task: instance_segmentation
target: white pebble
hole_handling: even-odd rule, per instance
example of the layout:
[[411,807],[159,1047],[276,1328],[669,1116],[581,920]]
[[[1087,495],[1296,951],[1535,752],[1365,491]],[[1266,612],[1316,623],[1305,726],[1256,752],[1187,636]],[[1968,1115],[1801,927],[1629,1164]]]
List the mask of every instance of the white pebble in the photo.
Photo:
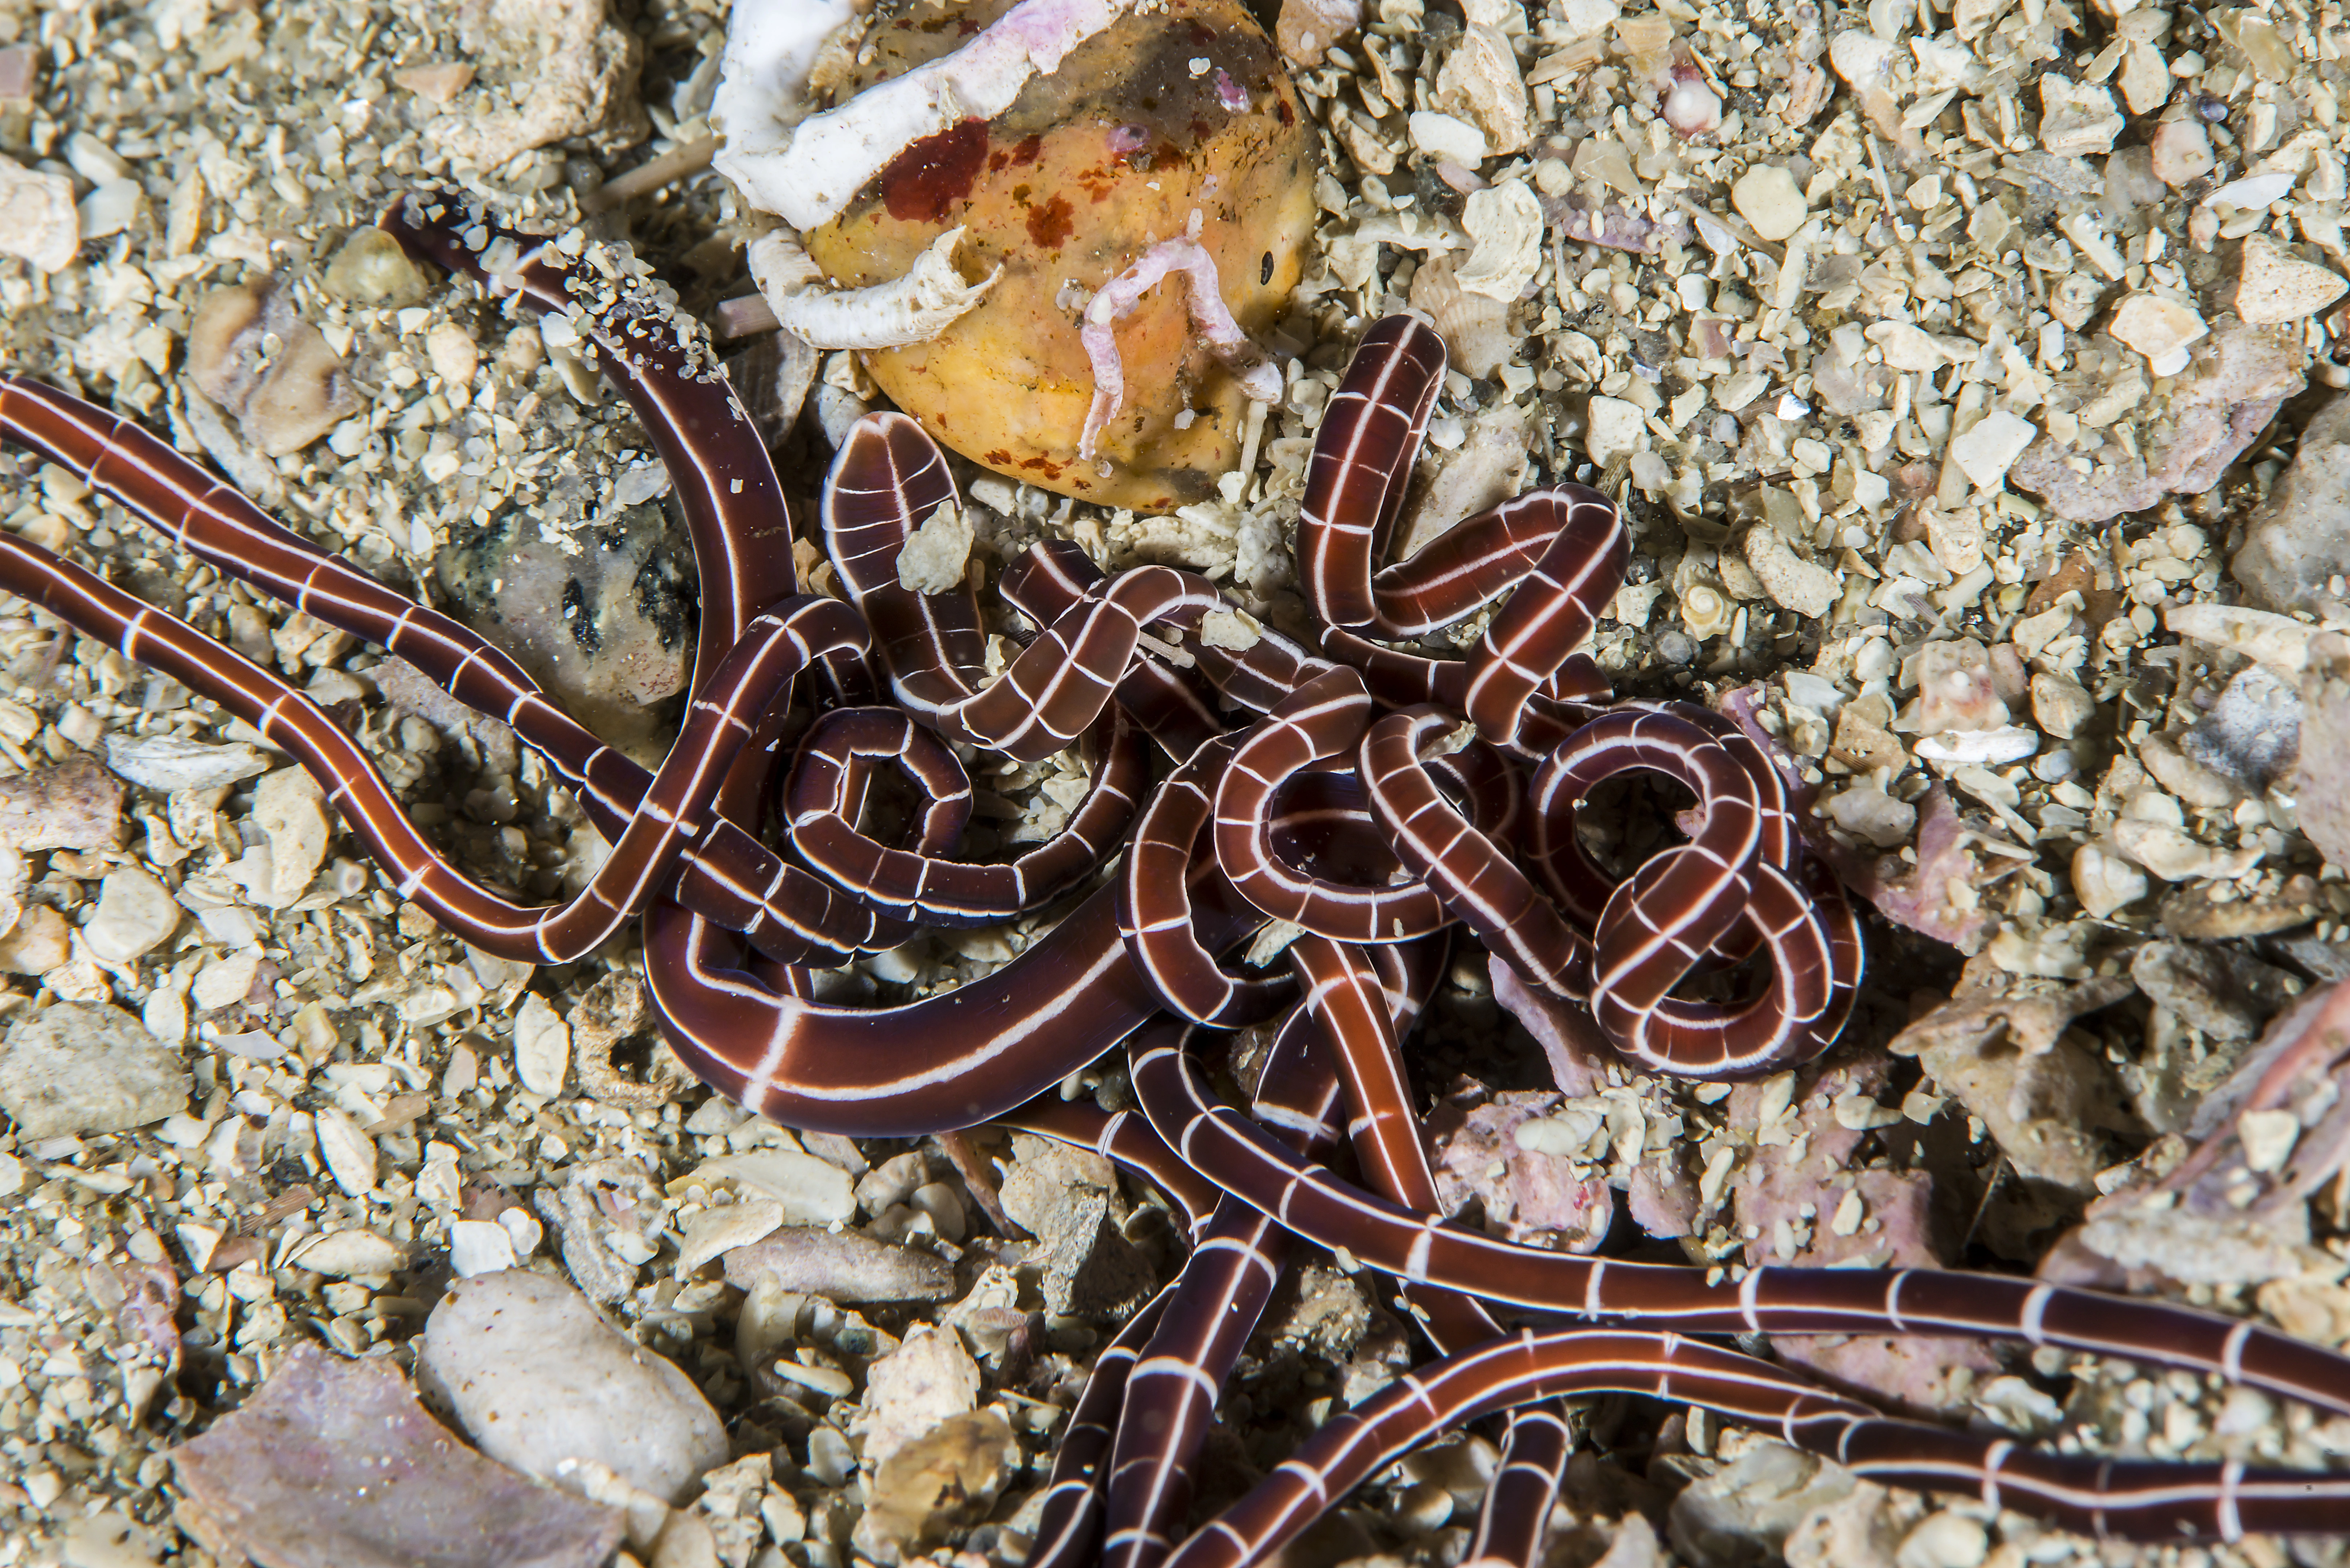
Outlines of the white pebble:
[[2290,1109],[2246,1112],[2237,1120],[2237,1131],[2243,1147],[2245,1163],[2254,1171],[2268,1173],[2281,1171],[2290,1158],[2301,1132],[2298,1117]]
[[28,170],[8,158],[0,157],[0,253],[22,257],[44,273],[56,273],[70,264],[80,243],[79,215],[72,195],[72,182],[62,173]]
[[1988,1533],[1982,1522],[1946,1510],[1923,1519],[1904,1539],[1895,1553],[1896,1568],[1977,1568],[1988,1555]]
[[1809,619],[1822,617],[1834,606],[1841,593],[1841,583],[1835,574],[1799,556],[1773,527],[1764,523],[1750,528],[1745,538],[1743,558],[1773,603]]
[[1785,673],[1781,679],[1790,701],[1831,718],[1840,707],[1844,699],[1842,691],[1834,682],[1809,672],[1797,670]]
[[82,932],[91,953],[103,961],[125,964],[151,951],[172,936],[180,922],[182,909],[161,884],[142,868],[123,866],[103,877],[98,909]]
[[1998,490],[2010,467],[2038,435],[2038,430],[2027,421],[2004,410],[1993,410],[1952,441],[1949,452],[1969,479],[1981,491]]
[[525,1210],[516,1207],[501,1210],[496,1217],[497,1222],[508,1233],[516,1259],[527,1259],[536,1253],[544,1241],[544,1226]]
[[2191,117],[2158,125],[2150,141],[2153,173],[2167,185],[2176,189],[2207,174],[2216,164],[2207,130],[2198,119]]
[[407,1256],[405,1247],[370,1231],[355,1229],[328,1232],[300,1247],[286,1260],[289,1263],[313,1272],[341,1277],[390,1274],[404,1265]]
[[2043,732],[2061,739],[2069,739],[2096,712],[2095,697],[2078,683],[2062,676],[2046,672],[2034,672],[2030,688],[2034,720]]
[[133,180],[110,180],[99,184],[78,202],[78,219],[83,241],[116,234],[130,227],[136,219],[144,202],[143,189]]
[[843,1398],[855,1390],[853,1380],[846,1374],[835,1368],[812,1366],[789,1359],[777,1359],[771,1369],[778,1376],[832,1399]]
[[665,468],[658,462],[644,462],[622,471],[615,480],[614,497],[616,504],[626,507],[640,504],[667,493],[671,487],[671,481]]
[[1834,1234],[1840,1236],[1849,1236],[1856,1234],[1865,1217],[1865,1205],[1856,1189],[1847,1190],[1832,1217],[1830,1228]]
[[1443,1527],[1452,1517],[1454,1505],[1451,1492],[1434,1483],[1421,1482],[1407,1488],[1397,1499],[1395,1511],[1396,1521],[1408,1531],[1417,1534],[1427,1534]]
[[2165,610],[2164,621],[2168,629],[2183,637],[2242,654],[2246,658],[2298,674],[2308,667],[2311,643],[2320,628],[2272,612],[2210,604],[2178,605]]
[[327,1107],[316,1113],[314,1122],[320,1152],[336,1184],[351,1198],[365,1198],[375,1189],[378,1168],[378,1149],[374,1141],[348,1114]]
[[2162,296],[2140,293],[2126,297],[2115,310],[2107,328],[2112,337],[2145,356],[2155,375],[2169,375],[2183,368],[2185,352],[2189,346],[2208,335],[2209,329],[2199,312],[2187,304]]
[[952,1187],[944,1183],[929,1183],[916,1189],[910,1200],[913,1208],[931,1218],[940,1235],[950,1242],[960,1243],[968,1232],[968,1216],[961,1199]]
[[1645,416],[1638,405],[1615,398],[1595,395],[1588,400],[1586,447],[1590,462],[1602,469],[1638,448],[1645,432]]
[[602,1463],[632,1485],[673,1502],[681,1501],[702,1476],[731,1457],[725,1428],[691,1381],[671,1363],[615,1331],[579,1292],[561,1281],[524,1270],[506,1270],[452,1285],[428,1320],[416,1356],[417,1381],[487,1456],[545,1480],[564,1483],[566,1460]]
[[817,1158],[788,1149],[759,1149],[705,1161],[695,1174],[730,1180],[776,1203],[780,1214],[775,1224],[825,1225],[854,1220],[857,1210],[853,1182],[845,1170]]
[[197,973],[190,988],[190,995],[198,1007],[210,1011],[225,1008],[244,999],[250,990],[262,955],[257,949],[249,949],[208,961]]
[[451,1270],[463,1279],[514,1269],[517,1261],[512,1239],[505,1228],[494,1221],[457,1220],[451,1223],[449,1230]]
[[185,1043],[188,1023],[186,1002],[177,990],[160,984],[150,994],[141,1009],[141,1023],[158,1041],[175,1046]]
[[2262,849],[2255,846],[2230,852],[2199,843],[2179,826],[2127,817],[2115,825],[2114,836],[2118,848],[2132,860],[2166,881],[2176,882],[2197,877],[2238,878],[2249,872],[2263,857]]
[[478,365],[479,350],[471,334],[453,323],[445,321],[433,326],[426,334],[425,351],[434,372],[452,388],[461,391],[470,389]]
[[1808,204],[1803,191],[1784,167],[1762,163],[1751,168],[1732,185],[1731,203],[1765,242],[1783,242],[1794,234],[1808,216]]
[[820,1426],[811,1430],[808,1440],[808,1472],[820,1485],[829,1488],[841,1487],[857,1470],[857,1458],[845,1438],[835,1427]]
[[282,909],[301,898],[323,862],[333,828],[325,808],[325,792],[306,769],[291,766],[265,775],[255,787],[253,818],[268,841],[270,875],[267,884],[252,888],[255,901],[271,909]]
[[541,996],[533,992],[525,996],[515,1016],[514,1027],[515,1066],[517,1078],[527,1092],[550,1098],[562,1093],[567,1080],[571,1044],[568,1026]]
[[2149,885],[2145,873],[2110,849],[2095,844],[2083,844],[2074,854],[2070,879],[2085,910],[2095,918],[2105,919],[2146,895]]
[[862,1408],[866,1428],[866,1462],[878,1466],[896,1450],[930,1431],[949,1417],[975,1409],[981,1385],[980,1373],[955,1331],[923,1327],[910,1334],[896,1351],[871,1363]]
[[949,592],[961,586],[973,540],[973,530],[966,514],[951,502],[942,502],[924,521],[902,548],[896,566],[899,585],[914,594],[932,595]]

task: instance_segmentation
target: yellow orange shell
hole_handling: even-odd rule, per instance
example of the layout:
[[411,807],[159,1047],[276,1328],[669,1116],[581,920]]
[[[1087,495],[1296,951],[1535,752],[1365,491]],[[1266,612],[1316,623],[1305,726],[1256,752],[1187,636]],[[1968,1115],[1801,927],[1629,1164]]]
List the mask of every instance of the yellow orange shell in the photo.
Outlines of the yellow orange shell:
[[[899,276],[942,231],[967,226],[957,262],[968,281],[1002,264],[1004,275],[984,301],[933,341],[866,355],[874,381],[944,444],[994,471],[1067,495],[1136,509],[1163,509],[1204,498],[1237,459],[1246,404],[1233,378],[1205,351],[1189,320],[1181,280],[1164,281],[1114,330],[1126,374],[1126,401],[1088,462],[1076,455],[1096,382],[1078,333],[1083,301],[1158,241],[1182,236],[1195,211],[1229,310],[1254,339],[1277,322],[1300,275],[1314,224],[1316,143],[1272,45],[1243,8],[1229,0],[1170,0],[1145,14],[1131,14],[1075,48],[1053,75],[1036,77],[993,121],[972,119],[914,144],[880,172],[837,218],[806,236],[807,252],[838,286],[863,286]],[[947,11],[925,3],[874,26],[858,88],[944,53],[1007,8],[998,0]]]

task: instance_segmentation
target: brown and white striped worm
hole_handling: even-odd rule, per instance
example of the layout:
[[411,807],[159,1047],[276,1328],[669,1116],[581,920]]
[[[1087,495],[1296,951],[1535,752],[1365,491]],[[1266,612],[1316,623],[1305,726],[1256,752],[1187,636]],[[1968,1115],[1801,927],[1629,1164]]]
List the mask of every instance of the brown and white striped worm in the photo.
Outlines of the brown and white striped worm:
[[[503,652],[302,538],[138,426],[61,391],[0,374],[0,434],[81,475],[181,547],[288,605],[400,656],[539,750],[615,848],[582,895],[553,909],[517,905],[463,876],[411,825],[366,756],[301,691],[73,563],[0,534],[0,584],[219,703],[315,774],[394,886],[468,942],[531,962],[576,959],[638,920],[660,1021],[683,1060],[719,1091],[797,1127],[891,1136],[961,1130],[996,1119],[1094,1147],[1148,1174],[1185,1213],[1199,1247],[1181,1281],[1114,1341],[1072,1419],[1033,1551],[1036,1567],[1243,1568],[1277,1547],[1405,1448],[1491,1411],[1518,1410],[1474,1552],[1533,1563],[1572,1434],[1545,1400],[1606,1388],[1702,1404],[1890,1482],[1974,1495],[2134,1537],[2350,1529],[2343,1479],[2070,1459],[1898,1421],[1691,1334],[1936,1333],[2005,1337],[2182,1368],[2350,1413],[2350,1360],[2243,1320],[1991,1274],[1756,1269],[1725,1284],[1694,1270],[1518,1247],[1440,1220],[1400,1047],[1457,923],[1535,990],[1583,1005],[1627,1058],[1661,1072],[1717,1078],[1770,1072],[1829,1048],[1854,1004],[1864,950],[1848,899],[1802,844],[1784,778],[1735,723],[1690,705],[1617,701],[1578,646],[1612,599],[1629,546],[1617,510],[1596,492],[1565,483],[1490,508],[1403,562],[1383,561],[1445,372],[1442,339],[1405,317],[1374,324],[1328,407],[1310,461],[1295,547],[1309,641],[1270,628],[1240,649],[1192,636],[1225,601],[1205,578],[1158,565],[1107,575],[1066,541],[1038,545],[998,574],[1027,645],[992,679],[976,573],[935,594],[900,580],[905,550],[956,496],[950,462],[914,421],[883,412],[850,431],[827,483],[816,530],[847,598],[801,592],[780,481],[723,376],[631,260],[504,232],[475,206],[416,197],[385,221],[399,241],[525,312],[565,314],[638,411],[670,469],[702,577],[693,685],[669,758],[650,773],[596,740]],[[1329,1424],[1253,1494],[1188,1542],[1177,1542],[1185,1466],[1245,1328],[1297,1239],[1394,1278],[1440,1357]],[[821,1002],[816,969],[938,929],[1065,909],[1056,925],[990,975],[894,1008]],[[960,746],[1033,763],[1084,742],[1090,784],[1056,833],[1001,864],[955,858],[973,795]],[[1685,837],[1617,876],[1586,853],[1576,829],[1600,784],[1636,771],[1668,775],[1697,794]],[[1252,1116],[1216,1101],[1190,1058],[1191,1037],[1291,1007]],[[1049,1091],[1124,1042],[1143,1114],[1105,1114]],[[922,798],[907,832],[884,836],[867,806],[880,769],[897,770]],[[1316,1161],[1343,1085],[1359,1187]],[[1488,610],[1492,618],[1461,659],[1408,645]],[[1698,999],[1687,981],[1734,969],[1733,1002]],[[1146,734],[1171,761],[1157,783]]]

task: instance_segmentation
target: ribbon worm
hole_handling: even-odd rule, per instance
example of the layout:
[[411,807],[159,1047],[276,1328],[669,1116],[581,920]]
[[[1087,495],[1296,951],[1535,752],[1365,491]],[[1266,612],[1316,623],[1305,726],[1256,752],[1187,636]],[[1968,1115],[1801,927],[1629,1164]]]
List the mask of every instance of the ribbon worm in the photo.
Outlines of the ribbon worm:
[[[1295,547],[1311,638],[1206,636],[1226,601],[1198,575],[1153,565],[1108,575],[1067,541],[1039,544],[997,575],[1024,646],[992,678],[976,575],[928,593],[900,578],[909,544],[957,497],[948,460],[910,419],[869,415],[842,442],[814,526],[846,597],[802,592],[779,478],[723,375],[630,260],[507,233],[454,197],[418,197],[384,222],[396,239],[523,313],[567,316],[643,421],[673,478],[703,586],[692,689],[671,753],[651,772],[598,742],[502,651],[301,538],[146,431],[57,389],[0,375],[0,434],[79,474],[184,550],[321,621],[400,656],[539,751],[616,848],[580,895],[552,909],[518,905],[460,873],[414,828],[365,755],[299,691],[73,564],[0,535],[0,584],[217,702],[313,772],[396,887],[468,942],[535,963],[580,956],[639,920],[660,1022],[681,1057],[714,1088],[792,1127],[871,1136],[954,1132],[995,1120],[1095,1148],[1156,1182],[1188,1220],[1191,1261],[1105,1352],[1066,1432],[1030,1556],[1034,1568],[1244,1568],[1410,1447],[1487,1414],[1514,1412],[1473,1554],[1534,1563],[1573,1434],[1553,1401],[1607,1389],[1703,1405],[1888,1482],[1976,1496],[2095,1532],[2148,1538],[2345,1529],[2350,1482],[2327,1476],[2048,1456],[2002,1440],[1898,1421],[1696,1334],[1926,1333],[1998,1336],[2178,1367],[2350,1413],[2350,1360],[2242,1320],[1990,1273],[1758,1269],[1721,1282],[1697,1270],[1515,1246],[1441,1219],[1401,1048],[1461,928],[1533,992],[1581,1007],[1627,1061],[1663,1074],[1724,1079],[1773,1072],[1832,1047],[1854,1003],[1865,952],[1850,901],[1800,840],[1784,779],[1735,723],[1692,705],[1617,701],[1578,647],[1619,585],[1629,544],[1617,508],[1594,490],[1560,484],[1489,508],[1403,561],[1382,564],[1445,371],[1441,339],[1403,317],[1372,325],[1328,408],[1311,455]],[[1181,1540],[1188,1463],[1285,1255],[1302,1241],[1393,1279],[1436,1357],[1330,1422],[1227,1513]],[[816,971],[931,929],[1018,920],[1050,928],[984,978],[893,1008],[820,1002]],[[958,854],[974,796],[959,747],[1033,763],[1080,744],[1089,779],[1055,829],[1013,859],[986,864]],[[1664,774],[1696,794],[1686,836],[1618,875],[1587,853],[1576,826],[1599,785],[1629,773]],[[1247,1111],[1219,1101],[1191,1055],[1216,1030],[1279,1015],[1274,1052]],[[1107,1114],[1050,1091],[1123,1043],[1143,1112]],[[902,834],[882,835],[867,805],[886,769],[922,797]],[[1457,659],[1410,645],[1481,613],[1491,618]],[[1363,1185],[1324,1163],[1343,1132]],[[1688,981],[1727,972],[1728,988],[1699,999]]]

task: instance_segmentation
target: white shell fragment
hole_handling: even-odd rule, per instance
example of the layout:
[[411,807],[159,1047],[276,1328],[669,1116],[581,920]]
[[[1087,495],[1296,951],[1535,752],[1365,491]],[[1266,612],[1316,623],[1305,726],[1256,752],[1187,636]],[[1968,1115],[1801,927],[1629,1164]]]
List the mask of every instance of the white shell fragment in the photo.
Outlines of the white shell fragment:
[[2041,737],[2029,726],[2007,725],[1992,729],[1970,731],[1950,731],[1941,734],[1921,737],[1913,746],[1918,755],[1936,762],[1998,765],[2024,759],[2038,750]]
[[1504,302],[1515,301],[1532,281],[1541,264],[1544,221],[1540,201],[1523,180],[1511,180],[1469,194],[1461,222],[1474,244],[1468,259],[1455,275],[1461,290]]
[[2258,846],[2230,852],[2200,844],[2181,827],[2160,822],[2126,818],[2116,824],[2114,840],[2123,854],[2165,881],[2177,882],[2197,877],[2237,878],[2246,875],[2263,857]]
[[1916,827],[1916,807],[1890,796],[1873,781],[1864,781],[1825,799],[1822,807],[1840,829],[1879,848],[1890,848],[1908,841]]
[[853,1184],[847,1171],[814,1156],[785,1149],[760,1149],[708,1159],[696,1168],[696,1176],[733,1182],[750,1194],[775,1203],[778,1216],[766,1229],[781,1225],[826,1225],[854,1220],[858,1210]]
[[788,138],[780,136],[806,118],[806,87],[813,67],[828,37],[854,19],[858,8],[852,0],[747,0],[733,6],[712,109],[712,119],[726,130],[730,151],[774,155]]
[[786,1223],[785,1206],[773,1199],[754,1198],[706,1210],[688,1222],[681,1239],[677,1267],[681,1274],[689,1274],[711,1260],[736,1249],[755,1242]]
[[2215,647],[2230,649],[2255,661],[2298,674],[2308,667],[2312,641],[2321,628],[2273,612],[2212,604],[2170,606],[2165,612],[2165,625],[2174,634]]
[[1254,619],[1237,610],[1212,610],[1202,618],[1199,638],[1205,647],[1238,651],[1244,651],[1263,639],[1263,628]]
[[2282,173],[2268,173],[2250,176],[2229,182],[2210,192],[2199,204],[2213,208],[2231,207],[2240,211],[2264,208],[2290,195],[2296,182],[2295,175]]
[[1842,590],[1835,574],[1800,558],[1773,527],[1763,524],[1749,529],[1744,545],[1744,559],[1773,602],[1808,618],[1823,616],[1835,604]]
[[132,783],[161,793],[221,788],[269,771],[270,760],[259,748],[244,742],[224,745],[207,744],[168,733],[136,737],[109,732],[104,742],[109,769]]
[[785,139],[773,113],[796,100],[796,85],[787,95],[756,86],[755,73],[763,64],[779,80],[796,68],[803,81],[813,49],[790,20],[775,15],[795,7],[796,0],[769,0],[736,9],[712,115],[723,122],[727,143],[712,161],[757,209],[775,214],[805,232],[836,216],[869,180],[910,143],[945,130],[971,117],[990,120],[1008,108],[1032,76],[1054,72],[1069,51],[1118,19],[1128,7],[1119,0],[1024,0],[960,48],[868,89],[838,108],[806,119]]
[[2101,155],[2110,152],[2125,123],[2108,89],[2101,86],[2074,83],[2052,70],[2039,76],[2039,95],[2043,112],[2040,135],[2042,146],[2050,153],[2065,156]]
[[931,340],[979,303],[1003,275],[1000,265],[976,284],[965,283],[952,258],[967,230],[961,225],[940,235],[904,275],[889,282],[860,289],[833,290],[817,286],[816,265],[787,234],[771,234],[753,242],[747,254],[751,273],[781,325],[816,349],[826,350],[884,348]]
[[1488,155],[1489,148],[1484,132],[1459,117],[1433,111],[1415,110],[1408,116],[1408,130],[1413,146],[1432,160],[1474,168]]
[[1465,0],[1463,10],[1469,24],[1440,65],[1429,102],[1437,110],[1452,112],[1480,131],[1489,155],[1509,155],[1523,151],[1532,138],[1528,95],[1510,40],[1501,29],[1519,8],[1513,0]]

